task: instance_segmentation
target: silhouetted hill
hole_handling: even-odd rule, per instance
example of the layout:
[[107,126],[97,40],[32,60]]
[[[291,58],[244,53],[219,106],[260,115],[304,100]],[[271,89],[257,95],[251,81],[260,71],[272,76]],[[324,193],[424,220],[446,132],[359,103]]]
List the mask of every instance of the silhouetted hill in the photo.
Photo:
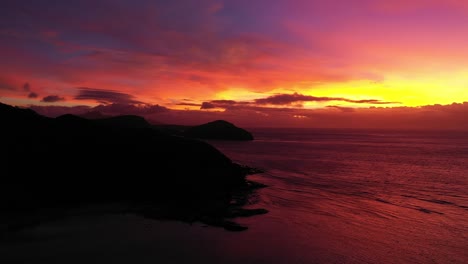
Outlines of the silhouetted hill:
[[194,138],[209,139],[232,140],[252,140],[254,139],[251,133],[228,122],[223,120],[219,120],[197,126],[191,127],[185,130],[183,134],[186,136]]
[[98,124],[112,127],[117,128],[130,128],[134,129],[139,128],[150,128],[153,126],[147,122],[143,117],[131,115],[127,115],[123,116],[118,116],[92,120]]
[[184,136],[184,131],[191,127],[191,126],[182,125],[166,124],[154,124],[153,122],[153,128],[157,130],[158,131],[172,135],[183,136]]
[[81,117],[88,119],[99,119],[108,118],[112,116],[105,115],[98,111],[89,111],[89,112],[79,115]]
[[126,128],[133,129],[146,128],[150,128],[153,126],[147,122],[143,117],[131,115],[127,115],[110,117],[98,119],[88,119],[83,117],[70,114],[65,114],[54,119],[62,124],[75,125],[91,125],[104,126],[116,129],[117,128],[122,129]]
[[39,115],[31,109],[26,109],[17,107],[13,107],[5,104],[0,103],[0,114],[1,112],[0,120],[3,124],[7,125],[11,125],[18,126],[24,123],[36,123],[44,120],[49,118],[47,118]]
[[[2,184],[0,192],[0,209],[4,212],[34,209],[45,207],[66,207],[85,203],[122,201],[147,202],[151,204],[150,216],[194,221],[198,220],[235,229],[240,227],[222,220],[229,207],[233,192],[250,186],[245,178],[249,170],[233,162],[214,147],[204,142],[170,135],[155,130],[143,118],[135,116],[123,116],[94,120],[90,120],[72,115],[65,115],[54,119],[41,116],[30,110],[22,109],[0,104],[0,114],[2,125],[2,153],[6,155],[2,163]],[[141,213],[148,214],[146,209]]]
[[90,125],[90,124],[89,120],[86,119],[75,115],[69,114],[64,114],[66,115],[59,116],[55,118],[54,122],[56,126],[72,126],[80,128],[82,128],[82,126]]

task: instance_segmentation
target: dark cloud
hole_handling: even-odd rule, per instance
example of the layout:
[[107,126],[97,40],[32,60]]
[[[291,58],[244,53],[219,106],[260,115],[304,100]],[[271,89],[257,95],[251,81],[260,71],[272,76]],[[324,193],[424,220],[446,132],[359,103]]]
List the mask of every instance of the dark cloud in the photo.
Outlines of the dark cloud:
[[214,104],[232,105],[236,105],[241,103],[243,102],[240,102],[232,100],[211,100],[210,102]]
[[57,95],[51,95],[49,96],[44,97],[41,101],[44,102],[52,103],[56,102],[63,101],[66,99]]
[[85,87],[78,87],[79,92],[75,99],[78,100],[94,100],[103,104],[143,104],[143,102],[136,100],[134,96],[129,94],[119,92],[111,90],[98,89]]
[[[31,99],[37,98],[40,96],[37,93],[31,90],[31,86],[29,82],[25,82],[22,87],[24,92],[27,92],[27,97]],[[45,98],[42,100],[45,102],[44,100],[53,100],[48,102],[53,102],[54,99],[58,99],[59,98],[55,98],[51,97],[49,98]],[[59,101],[61,100],[57,100]]]
[[331,105],[326,107],[330,108],[334,108],[340,110],[340,111],[348,113],[355,112],[355,108],[349,107],[335,106]]
[[199,107],[203,106],[201,104],[193,103],[179,103],[175,105],[184,106],[195,106]]
[[246,102],[230,100],[212,100],[208,102],[203,102],[200,108],[201,109],[208,109],[221,108],[228,109],[226,108],[231,108],[239,106],[247,106],[251,104],[251,102]]
[[243,101],[225,100],[212,100],[208,102],[204,102],[201,107],[201,109],[223,108],[226,109],[231,108],[244,107],[248,107],[255,106],[255,104],[251,102],[247,101]]
[[166,112],[170,110],[165,107],[159,105],[145,104],[133,105],[135,104],[119,104],[115,103],[117,104],[101,105],[97,106],[92,109],[94,111],[98,111],[104,114],[109,115],[135,115],[146,116]]
[[304,95],[296,93],[292,94],[281,94],[270,96],[266,98],[255,99],[255,103],[261,105],[265,104],[278,105],[289,105],[293,103],[311,101],[319,102],[322,101],[330,101],[334,100],[334,98],[328,97],[319,97]]
[[383,101],[375,99],[358,100],[354,100],[346,99],[347,100],[342,100],[344,101],[356,103],[371,104],[401,104],[398,102],[391,102]]
[[0,90],[11,90],[9,91],[17,90],[17,88],[8,81],[4,79],[0,78]]
[[[397,104],[397,102],[390,102],[382,101],[375,99],[355,100],[346,98],[338,97],[319,97],[301,94],[297,93],[291,94],[279,94],[263,98],[256,99],[252,101],[245,101],[223,100],[212,100],[207,102],[203,102],[200,109],[205,109],[222,108],[226,109],[241,108],[263,108],[268,105],[281,106],[286,106],[294,108],[302,108],[302,102],[325,102],[338,101],[354,103],[359,104],[370,104],[374,105],[393,104]],[[347,110],[348,112],[351,110]]]
[[203,102],[200,109],[205,109],[222,108],[226,109],[229,108],[231,109],[241,107],[255,107],[255,103],[247,101],[224,100],[223,100],[212,100],[208,102]]
[[37,98],[38,96],[38,94],[34,92],[30,92],[28,95],[28,98]]
[[297,93],[292,94],[281,94],[270,96],[266,98],[256,99],[255,102],[256,104],[265,105],[263,104],[278,105],[290,105],[294,103],[305,102],[318,102],[337,101],[341,101],[362,104],[394,104],[398,102],[389,102],[381,101],[376,99],[356,100],[346,98],[338,97],[319,97],[301,94]]
[[27,81],[23,86],[23,90],[26,92],[30,92],[31,90],[30,89],[30,85]]
[[200,109],[213,109],[218,107],[214,104],[209,102],[203,102]]

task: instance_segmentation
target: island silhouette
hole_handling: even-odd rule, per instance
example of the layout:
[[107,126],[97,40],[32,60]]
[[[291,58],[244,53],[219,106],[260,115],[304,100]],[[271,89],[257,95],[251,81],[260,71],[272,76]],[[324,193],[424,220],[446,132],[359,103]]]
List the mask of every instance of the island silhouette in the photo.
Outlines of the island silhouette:
[[157,219],[169,219],[191,222],[199,221],[209,225],[219,226],[232,231],[239,231],[248,228],[233,222],[230,218],[266,213],[264,209],[242,209],[243,204],[252,190],[264,186],[247,180],[246,176],[261,171],[234,163],[217,149],[205,142],[193,138],[209,138],[218,133],[226,133],[228,139],[241,139],[232,135],[240,132],[243,138],[254,139],[249,133],[225,121],[216,121],[210,124],[191,128],[184,131],[187,136],[173,135],[148,123],[144,118],[137,116],[121,116],[90,119],[68,114],[54,118],[43,117],[32,110],[15,107],[0,103],[0,113],[4,143],[1,150],[4,154],[0,207],[4,216],[1,225],[8,230],[14,230],[38,221],[36,216],[43,220],[46,211],[58,215],[68,209],[98,203],[124,203],[129,205],[126,211]]
[[223,120],[218,120],[211,122],[197,126],[190,127],[183,131],[183,135],[189,137],[205,139],[230,140],[248,141],[254,139],[251,133],[228,122]]

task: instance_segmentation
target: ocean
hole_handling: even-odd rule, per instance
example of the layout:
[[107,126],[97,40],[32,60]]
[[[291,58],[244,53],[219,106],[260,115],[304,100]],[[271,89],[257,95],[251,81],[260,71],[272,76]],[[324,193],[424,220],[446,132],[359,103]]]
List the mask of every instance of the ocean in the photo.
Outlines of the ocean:
[[461,132],[446,132],[325,129],[251,129],[256,139],[250,142],[208,141],[236,162],[265,170],[263,174],[251,175],[249,179],[269,186],[258,190],[249,196],[249,208],[266,208],[270,213],[235,220],[250,227],[245,232],[228,232],[220,228],[174,222],[162,222],[129,215],[111,215],[76,218],[42,225],[22,232],[12,243],[0,246],[0,252],[4,259],[3,263],[14,260],[20,263],[259,263],[468,263],[468,134]]
[[253,179],[270,186],[257,192],[252,206],[269,209],[270,213],[261,217],[249,219],[252,232],[264,232],[260,236],[270,236],[269,241],[255,242],[255,248],[265,242],[273,259],[285,263],[351,263],[468,263],[468,134],[461,132],[448,132],[322,129],[253,129],[256,140],[252,142],[210,142],[237,162],[266,170],[263,175],[256,175]]

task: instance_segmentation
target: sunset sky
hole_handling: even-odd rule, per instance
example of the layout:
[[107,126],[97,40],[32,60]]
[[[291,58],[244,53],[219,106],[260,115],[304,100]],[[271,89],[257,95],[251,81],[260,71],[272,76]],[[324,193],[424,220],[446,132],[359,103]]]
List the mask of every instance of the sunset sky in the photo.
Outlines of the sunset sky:
[[160,122],[196,123],[219,117],[230,119],[245,125],[280,126],[318,126],[333,127],[366,126],[369,122],[387,124],[394,119],[401,126],[409,125],[425,127],[440,126],[441,122],[451,128],[462,127],[468,113],[468,79],[468,0],[244,0],[86,0],[74,1],[52,0],[5,0],[0,10],[0,102],[21,106],[34,106],[38,112],[52,116],[69,111],[84,111],[96,107],[104,112],[141,114]]

